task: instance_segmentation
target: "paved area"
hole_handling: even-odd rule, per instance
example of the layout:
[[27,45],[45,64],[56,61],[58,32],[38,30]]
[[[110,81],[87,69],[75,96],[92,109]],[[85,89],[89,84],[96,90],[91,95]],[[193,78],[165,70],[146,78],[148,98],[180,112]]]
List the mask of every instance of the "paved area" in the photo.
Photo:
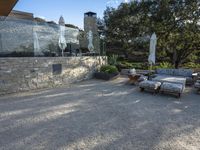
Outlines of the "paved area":
[[121,78],[116,80],[108,82],[93,80],[78,83],[70,87],[65,87],[47,90],[36,91],[29,93],[24,93],[5,96],[0,97],[0,150],[21,150],[25,149],[30,150],[37,149],[52,150],[56,149],[61,150],[152,150],[200,150],[200,96],[189,88],[187,88],[185,93],[180,100],[172,96],[159,94],[155,96],[147,92],[141,93],[137,87],[125,84],[126,79]]

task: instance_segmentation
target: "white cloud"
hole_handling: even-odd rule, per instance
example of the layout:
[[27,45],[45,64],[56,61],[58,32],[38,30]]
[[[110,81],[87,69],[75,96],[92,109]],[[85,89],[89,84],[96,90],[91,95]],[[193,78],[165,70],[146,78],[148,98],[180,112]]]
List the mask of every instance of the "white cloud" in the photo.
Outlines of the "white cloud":
[[118,5],[122,2],[123,2],[127,3],[131,1],[129,0],[108,0],[106,4],[109,5],[114,6]]
[[119,1],[117,0],[108,0],[107,3],[108,5],[112,5],[119,4]]
[[130,0],[124,0],[125,4],[126,3],[130,2]]

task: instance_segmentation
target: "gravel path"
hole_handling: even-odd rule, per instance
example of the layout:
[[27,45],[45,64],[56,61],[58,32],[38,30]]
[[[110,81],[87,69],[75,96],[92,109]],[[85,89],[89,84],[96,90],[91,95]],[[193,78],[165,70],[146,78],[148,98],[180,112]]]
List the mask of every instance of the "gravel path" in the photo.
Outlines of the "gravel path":
[[147,92],[141,93],[138,88],[134,86],[126,85],[124,77],[116,80],[108,82],[93,80],[82,82],[69,87],[65,87],[47,90],[43,90],[0,97],[0,150],[44,149],[73,150],[200,150],[200,96],[189,88],[180,100],[168,95],[153,95]]

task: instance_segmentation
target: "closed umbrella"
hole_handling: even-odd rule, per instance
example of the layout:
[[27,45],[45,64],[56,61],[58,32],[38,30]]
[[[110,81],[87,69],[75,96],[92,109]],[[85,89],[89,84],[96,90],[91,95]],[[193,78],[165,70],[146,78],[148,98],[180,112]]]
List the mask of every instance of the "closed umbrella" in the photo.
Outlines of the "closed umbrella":
[[157,38],[155,33],[153,33],[150,40],[150,52],[149,50],[150,53],[148,59],[149,64],[152,66],[154,63],[155,65],[155,61],[156,57],[155,59],[156,55],[155,57],[156,53],[156,48],[157,42]]
[[38,37],[36,30],[37,24],[36,25],[33,29],[33,33],[34,47],[34,54],[35,56],[42,55],[40,51],[40,47]]
[[62,51],[62,56],[64,56],[64,51],[67,45],[66,43],[65,34],[65,22],[63,17],[61,16],[59,20],[60,29],[59,42],[60,43],[58,43],[60,48]]
[[94,52],[93,38],[93,34],[91,30],[88,32],[88,38],[87,36],[88,40],[88,48],[90,52]]

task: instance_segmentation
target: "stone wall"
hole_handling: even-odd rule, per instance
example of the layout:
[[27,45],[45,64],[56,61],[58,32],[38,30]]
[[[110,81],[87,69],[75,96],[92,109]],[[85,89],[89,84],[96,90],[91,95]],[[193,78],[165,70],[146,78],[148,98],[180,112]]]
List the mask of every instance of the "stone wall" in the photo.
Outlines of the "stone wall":
[[[96,56],[98,57],[53,57],[47,58],[39,57],[33,58],[35,57],[11,58],[0,58],[0,95],[10,93],[18,92],[23,91],[27,91],[35,89],[55,87],[60,85],[64,85],[92,78],[94,72],[102,65],[107,63],[107,57]],[[59,67],[63,68],[60,70],[59,69]]]

